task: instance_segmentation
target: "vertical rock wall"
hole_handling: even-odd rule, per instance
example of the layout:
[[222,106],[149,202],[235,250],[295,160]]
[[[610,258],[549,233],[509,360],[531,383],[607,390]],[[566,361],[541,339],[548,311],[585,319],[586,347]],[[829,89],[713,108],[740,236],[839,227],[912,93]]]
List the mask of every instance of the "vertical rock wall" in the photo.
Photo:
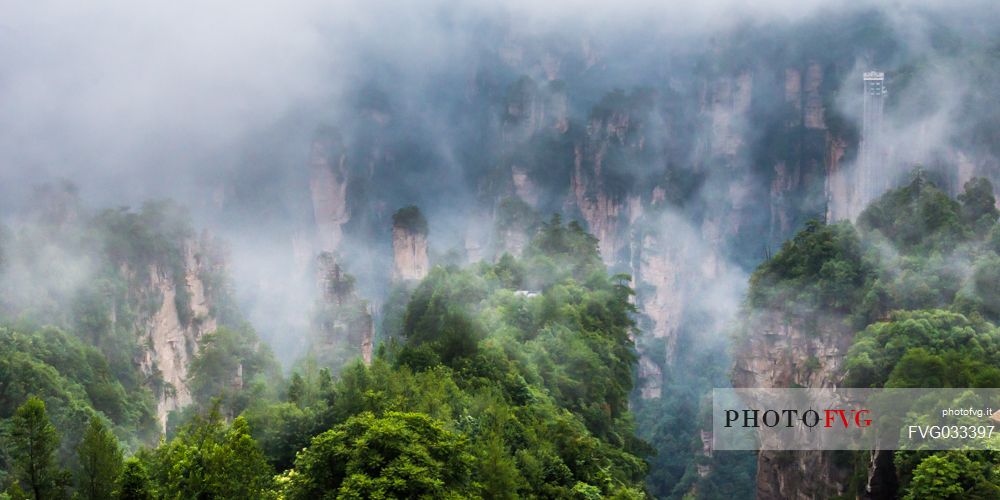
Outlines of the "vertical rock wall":
[[[854,333],[845,326],[842,318],[819,313],[797,313],[794,317],[783,310],[752,311],[747,319],[746,335],[736,349],[732,379],[734,388],[784,388],[795,387],[832,388],[840,385],[842,364]],[[757,486],[756,498],[763,500],[795,498],[828,498],[846,493],[849,481],[850,465],[835,461],[832,452],[814,451],[761,451],[758,455]]]
[[359,356],[367,363],[371,363],[374,332],[373,316],[369,305],[356,294],[354,277],[347,274],[331,253],[325,252],[319,255],[316,261],[319,293],[310,350],[320,365],[337,369]]
[[139,273],[126,269],[127,275],[131,275],[134,282],[144,283],[135,290],[149,301],[157,299],[155,310],[150,317],[139,320],[138,330],[142,336],[140,344],[143,348],[139,365],[145,374],[156,376],[163,381],[163,387],[158,391],[157,414],[162,430],[166,428],[167,417],[170,411],[180,409],[192,402],[188,378],[188,371],[191,361],[198,351],[199,341],[204,334],[214,331],[219,324],[212,311],[212,297],[209,297],[203,277],[205,272],[219,272],[213,266],[224,266],[225,263],[206,258],[211,252],[209,239],[184,241],[183,278],[178,281],[175,272],[163,264],[154,264]]
[[392,243],[394,260],[393,279],[399,281],[422,280],[429,271],[428,242],[426,234],[410,228],[394,225],[392,232]]
[[309,183],[317,232],[319,250],[323,252],[335,252],[339,249],[343,234],[342,226],[351,219],[347,204],[348,173],[346,164],[347,158],[338,134],[328,131],[318,135],[312,144],[310,156],[310,179]]

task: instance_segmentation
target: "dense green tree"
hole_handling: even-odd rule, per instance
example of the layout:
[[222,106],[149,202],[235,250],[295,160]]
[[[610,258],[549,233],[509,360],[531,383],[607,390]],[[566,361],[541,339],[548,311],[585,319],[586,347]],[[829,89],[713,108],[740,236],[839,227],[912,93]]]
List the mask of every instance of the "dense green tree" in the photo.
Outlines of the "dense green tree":
[[201,339],[198,353],[192,361],[189,371],[190,383],[193,397],[204,409],[216,397],[230,414],[238,414],[256,397],[260,397],[262,392],[268,387],[275,387],[280,379],[280,370],[269,348],[259,342],[255,332],[247,324],[239,328],[231,328],[221,327],[205,336]]
[[265,456],[274,469],[281,471],[293,467],[295,454],[308,445],[310,438],[324,430],[326,408],[317,406],[300,407],[292,402],[263,404],[250,408],[244,413]]
[[493,270],[498,279],[505,287],[517,290],[522,288],[526,281],[526,270],[521,262],[520,263],[509,254],[505,253],[498,261]]
[[402,332],[406,342],[400,361],[418,369],[441,363],[453,366],[466,362],[476,354],[478,342],[484,335],[481,325],[467,312],[468,308],[487,296],[487,283],[479,277],[470,273],[454,272],[436,267],[414,292],[405,312]]
[[353,294],[356,280],[353,275],[344,272],[339,264],[334,264],[332,269],[329,272],[326,278],[329,284],[329,292],[336,298],[338,305],[342,305],[345,300]]
[[865,259],[860,237],[851,225],[844,223],[829,225],[813,220],[791,240],[787,241],[773,258],[763,264],[755,271],[750,280],[749,301],[755,307],[779,306],[791,302],[812,308],[821,308],[841,312],[847,312],[864,301],[865,290],[864,285],[873,275],[872,267]]
[[497,205],[494,227],[495,238],[500,244],[501,249],[509,233],[533,235],[539,225],[540,219],[538,213],[527,203],[517,197],[504,197]]
[[[992,185],[983,179],[972,179],[956,202],[930,182],[928,174],[918,171],[907,185],[883,195],[864,210],[858,220],[859,232],[845,222],[837,229],[812,223],[787,243],[775,257],[758,268],[751,281],[749,304],[757,308],[780,308],[807,319],[848,315],[856,332],[844,363],[844,385],[850,387],[1000,387],[1000,331],[988,321],[1000,318],[1000,303],[996,286],[1000,276],[1000,232]],[[993,471],[999,461],[991,452],[900,452],[895,455],[896,472],[906,498],[997,498]]]
[[227,429],[216,409],[206,417],[197,417],[181,429],[175,438],[155,451],[153,460],[155,472],[153,477],[159,495],[168,498],[210,499],[215,498],[263,498],[272,494],[274,486],[270,467],[250,433],[246,419],[238,416]]
[[922,347],[909,348],[894,366],[886,382],[886,387],[916,388],[935,387],[951,387],[955,388],[970,387],[985,388],[1000,387],[1000,369],[962,352],[949,351],[942,354],[935,354]]
[[287,393],[287,397],[288,401],[297,405],[301,405],[304,403],[306,390],[304,381],[301,375],[296,372],[291,377]]
[[965,183],[963,192],[958,195],[958,200],[961,204],[961,213],[963,221],[979,235],[985,234],[996,222],[1000,214],[996,206],[996,200],[993,193],[993,187],[990,181],[984,178],[973,178]]
[[924,458],[914,470],[911,481],[904,496],[905,500],[956,500],[960,499],[981,500],[1000,498],[1000,485],[994,471],[995,465],[981,455],[973,455],[967,452],[955,451],[948,451],[935,454]]
[[505,448],[506,444],[502,437],[498,435],[493,435],[481,440],[476,449],[477,462],[476,476],[481,484],[483,497],[493,499],[518,499],[518,492],[524,489],[524,481],[514,459]]
[[366,413],[353,417],[343,424],[314,438],[310,446],[297,456],[295,472],[291,475],[285,496],[290,499],[347,498],[467,498],[476,496],[476,486],[472,480],[471,473],[474,458],[467,452],[463,437],[446,430],[441,423],[423,414],[390,412],[381,417]]
[[988,232],[985,239],[984,244],[985,249],[991,250],[995,253],[1000,254],[1000,222],[993,224],[993,225]]
[[[969,227],[963,222],[961,205],[928,181],[922,171],[917,171],[909,184],[899,189],[888,192],[866,208],[858,218],[858,226],[866,231],[877,232],[905,251],[928,251],[932,250],[947,251],[966,240],[969,233]],[[982,211],[979,200],[969,200],[970,212]]]
[[150,490],[150,480],[144,464],[138,459],[134,457],[130,457],[124,461],[120,477],[118,480],[117,500],[152,500],[153,496]]
[[[322,470],[314,459],[329,447],[336,447],[343,476],[326,494],[354,497],[415,495],[508,498],[569,498],[575,494],[634,498],[646,468],[641,456],[648,451],[635,437],[628,402],[635,362],[631,298],[628,276],[609,276],[598,254],[596,240],[575,223],[565,224],[556,217],[542,229],[523,259],[505,255],[497,264],[438,267],[421,283],[400,288],[394,329],[372,365],[348,364],[336,375],[310,355],[299,364],[287,385],[250,328],[229,326],[203,336],[188,374],[195,405],[170,415],[169,438],[153,449],[140,448],[109,481],[96,481],[113,459],[111,424],[132,447],[150,439],[129,432],[152,422],[149,390],[131,391],[156,382],[110,364],[90,342],[106,347],[127,339],[129,366],[138,350],[122,325],[156,309],[162,297],[145,297],[152,305],[134,304],[118,293],[129,288],[128,276],[113,276],[76,299],[72,334],[53,329],[25,332],[0,329],[0,419],[31,392],[51,400],[53,420],[71,436],[54,463],[80,464],[77,482],[81,497],[102,497],[95,483],[111,488],[117,481],[119,498],[265,498],[310,487],[301,480]],[[168,271],[178,248],[162,236],[186,233],[167,209],[153,207],[147,212],[115,211],[99,217],[106,234],[97,239],[128,266],[155,265]],[[85,425],[96,412],[111,421],[100,419]],[[273,470],[286,471],[275,485]],[[107,322],[112,307],[119,320]],[[220,410],[201,416],[213,404]],[[395,456],[375,452],[395,449]]]
[[1000,284],[1000,256],[994,255],[987,255],[980,259],[976,264],[973,275],[973,289],[975,293],[975,300],[980,306],[981,311],[992,319],[1000,319]]
[[936,499],[943,500],[965,498],[965,489],[959,480],[963,472],[963,468],[968,465],[968,459],[960,455],[953,461],[940,456],[931,456],[921,462],[914,472],[913,484],[905,498],[909,500],[926,499]]
[[86,345],[77,338],[60,329],[50,327],[34,330],[14,330],[0,326],[0,417],[11,415],[17,406],[31,395],[36,395],[46,400],[55,425],[72,441],[63,459],[71,457],[74,452],[71,446],[75,444],[74,436],[81,436],[93,410],[101,411],[115,423],[126,427],[136,435],[147,436],[155,432],[154,405],[148,388],[136,387],[128,394],[120,381],[114,378],[106,360],[98,350]]
[[11,422],[10,440],[14,477],[34,500],[48,500],[62,497],[66,474],[57,465],[55,456],[59,443],[59,435],[49,419],[44,401],[32,396],[16,410]]
[[606,273],[598,249],[598,240],[584,230],[576,220],[564,225],[559,214],[554,214],[549,221],[543,224],[524,252],[527,268],[528,284],[533,288],[543,288],[552,283],[571,277],[579,281],[584,281],[595,273]]
[[33,498],[22,489],[19,483],[15,481],[8,486],[7,490],[0,495],[0,499],[7,500],[29,500]]
[[[923,373],[922,377],[928,377],[940,370],[931,370],[935,366],[945,369],[936,359],[927,355],[940,355],[950,352],[960,353],[964,357],[983,362],[996,363],[1000,356],[1000,333],[991,325],[982,321],[973,321],[961,314],[940,310],[922,311],[901,311],[894,314],[890,321],[873,324],[856,336],[846,358],[847,382],[852,387],[878,387],[884,385],[901,359],[909,353],[910,357],[896,375],[895,383],[905,387],[914,387],[911,382],[906,382],[904,373]],[[910,366],[921,366],[924,368],[915,370]]]
[[116,482],[121,472],[122,462],[122,452],[117,439],[111,431],[98,416],[93,416],[77,449],[79,464],[76,485],[77,494],[82,498],[90,500],[106,499],[110,498],[115,490]]

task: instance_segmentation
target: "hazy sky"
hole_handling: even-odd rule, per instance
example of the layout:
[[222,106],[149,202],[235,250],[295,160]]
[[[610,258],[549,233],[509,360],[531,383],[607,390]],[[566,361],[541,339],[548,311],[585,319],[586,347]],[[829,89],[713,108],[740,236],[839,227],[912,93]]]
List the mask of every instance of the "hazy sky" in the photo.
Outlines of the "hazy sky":
[[[379,1],[132,2],[103,0],[83,2],[1,0],[0,29],[0,184],[5,198],[17,197],[25,182],[65,176],[79,181],[85,195],[158,196],[167,188],[190,184],[189,174],[231,166],[247,138],[292,116],[329,116],[336,112],[325,107],[374,61],[385,62],[419,84],[421,74],[461,61],[477,38],[476,27],[482,19],[506,19],[522,33],[597,32],[609,37],[624,36],[637,25],[680,38],[711,33],[741,21],[778,23],[805,18],[835,2],[781,0],[748,3],[732,0],[704,2],[671,2],[644,0],[608,3],[595,1],[503,2],[432,0],[419,2]],[[952,5],[948,2],[921,2],[933,6]]]

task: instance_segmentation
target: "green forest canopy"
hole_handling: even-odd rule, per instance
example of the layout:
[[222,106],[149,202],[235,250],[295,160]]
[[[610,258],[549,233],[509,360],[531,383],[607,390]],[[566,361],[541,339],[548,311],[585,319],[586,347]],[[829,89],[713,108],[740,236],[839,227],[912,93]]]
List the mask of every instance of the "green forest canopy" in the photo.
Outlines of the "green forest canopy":
[[[370,367],[357,362],[333,377],[329,368],[307,362],[285,382],[268,353],[257,351],[254,333],[246,328],[222,328],[206,337],[190,369],[194,405],[172,418],[168,439],[150,447],[150,437],[134,430],[152,423],[151,402],[127,394],[96,349],[60,330],[13,327],[0,331],[0,348],[8,351],[0,364],[13,377],[2,377],[0,417],[13,436],[27,425],[11,416],[31,412],[37,427],[63,430],[46,434],[50,447],[48,498],[93,491],[94,477],[115,477],[115,495],[121,498],[315,498],[318,493],[355,497],[425,495],[456,498],[585,497],[641,498],[648,446],[636,439],[628,405],[636,356],[632,340],[631,293],[626,276],[609,276],[597,253],[596,240],[575,223],[565,224],[557,217],[543,225],[522,260],[506,256],[496,264],[482,263],[468,268],[438,267],[410,292],[398,330],[391,333]],[[4,458],[2,483],[13,498],[36,486],[22,472],[23,453],[16,448]],[[239,365],[247,382],[240,386],[225,383]],[[123,447],[130,452],[127,461],[114,453]],[[88,421],[97,427],[81,440]],[[102,431],[105,421],[115,433]],[[517,294],[526,288],[538,294]],[[380,453],[361,452],[371,446]]]
[[[860,216],[856,226],[845,222],[830,225],[812,221],[753,274],[747,301],[752,309],[779,309],[791,315],[809,315],[819,311],[839,314],[855,334],[844,364],[845,387],[1000,387],[1000,332],[995,325],[1000,318],[1000,244],[1000,227],[992,185],[984,179],[970,179],[957,199],[953,199],[917,172],[909,183],[878,198]],[[995,498],[1000,494],[999,455],[993,451],[949,452],[895,452],[895,466],[904,498]],[[857,466],[856,472],[863,480],[864,465]]]

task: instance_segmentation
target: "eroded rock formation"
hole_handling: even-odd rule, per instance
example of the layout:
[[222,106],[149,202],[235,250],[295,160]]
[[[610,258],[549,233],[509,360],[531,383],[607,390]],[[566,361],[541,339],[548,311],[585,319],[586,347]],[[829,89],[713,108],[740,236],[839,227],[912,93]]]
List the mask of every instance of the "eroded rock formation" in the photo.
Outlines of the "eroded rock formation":
[[394,218],[392,233],[393,263],[393,279],[404,281],[419,280],[424,278],[429,271],[429,264],[427,230],[426,221],[415,207],[409,207],[398,212]]
[[310,189],[317,232],[319,250],[325,252],[335,252],[339,249],[343,234],[342,226],[350,220],[347,199],[348,177],[347,156],[338,133],[331,130],[323,130],[318,133],[311,146],[310,159]]
[[183,242],[183,261],[174,263],[156,262],[143,269],[130,269],[127,264],[122,265],[124,273],[134,285],[129,291],[153,307],[138,319],[137,331],[140,335],[141,356],[139,364],[142,371],[154,380],[154,392],[157,397],[157,418],[165,431],[168,413],[182,408],[192,402],[189,386],[188,372],[191,361],[198,352],[199,342],[204,334],[214,331],[218,326],[213,304],[227,290],[212,290],[206,283],[206,277],[223,275],[226,263],[207,235],[199,239],[193,238]]
[[589,232],[597,238],[602,259],[610,267],[628,262],[629,225],[635,222],[642,213],[641,199],[635,193],[630,193],[632,180],[629,170],[654,159],[648,147],[642,116],[654,102],[652,96],[645,93],[625,94],[615,93],[606,97],[591,115],[584,138],[575,145],[573,152],[573,169],[571,173],[569,194],[564,205],[565,212],[579,213],[586,222]]
[[[745,331],[746,335],[736,349],[732,379],[733,387],[760,388],[788,388],[792,387],[835,388],[841,383],[842,365],[854,333],[845,326],[843,318],[815,312],[797,312],[791,315],[787,310],[752,311]],[[827,451],[761,451],[758,455],[757,484],[757,498],[762,500],[796,498],[827,498],[844,494],[848,488],[850,465],[836,459],[835,454]]]
[[320,294],[314,321],[312,345],[310,351],[320,365],[338,369],[351,360],[359,356],[367,363],[371,363],[374,332],[373,316],[369,305],[355,293],[355,278],[347,273],[329,252],[319,254],[316,262],[317,266],[318,287]]

